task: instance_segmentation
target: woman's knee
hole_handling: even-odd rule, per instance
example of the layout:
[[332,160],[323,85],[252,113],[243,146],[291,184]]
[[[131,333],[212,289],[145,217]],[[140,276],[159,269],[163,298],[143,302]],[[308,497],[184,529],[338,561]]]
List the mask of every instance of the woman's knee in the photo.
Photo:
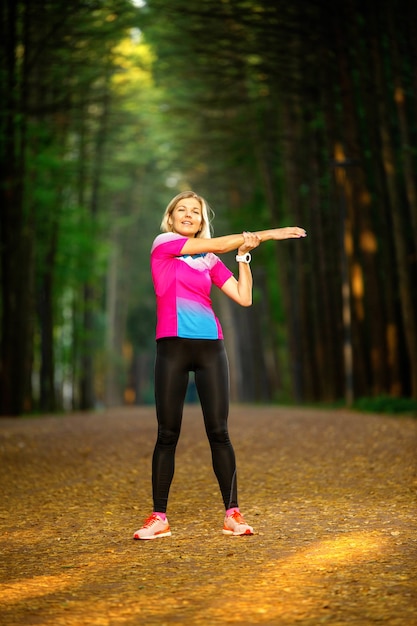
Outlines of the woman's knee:
[[219,444],[230,445],[230,439],[227,427],[217,427],[215,428],[208,428],[206,432],[207,432],[207,436],[211,444]]
[[176,430],[159,427],[158,432],[157,444],[164,446],[175,446],[177,445],[180,433],[180,430]]

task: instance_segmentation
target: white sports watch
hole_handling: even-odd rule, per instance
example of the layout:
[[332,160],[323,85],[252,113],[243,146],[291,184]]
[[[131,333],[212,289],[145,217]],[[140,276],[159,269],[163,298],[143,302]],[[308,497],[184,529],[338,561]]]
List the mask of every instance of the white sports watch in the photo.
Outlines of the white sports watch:
[[251,254],[248,252],[243,255],[236,255],[236,261],[238,262],[242,262],[248,264],[251,262]]

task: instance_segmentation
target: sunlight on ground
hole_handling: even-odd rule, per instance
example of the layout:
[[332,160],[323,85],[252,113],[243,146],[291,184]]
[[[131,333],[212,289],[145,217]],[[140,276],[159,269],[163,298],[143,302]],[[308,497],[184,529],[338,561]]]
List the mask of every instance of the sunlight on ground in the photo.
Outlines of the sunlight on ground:
[[293,561],[299,561],[302,557],[307,558],[311,566],[315,565],[319,566],[348,564],[353,561],[356,563],[368,559],[370,555],[381,550],[384,545],[388,543],[388,539],[380,535],[371,535],[367,532],[347,533],[334,539],[323,540],[316,543],[286,560],[287,567]]
[[[237,623],[245,619],[249,614],[259,623],[272,618],[298,616],[313,617],[321,607],[327,609],[329,598],[329,582],[325,586],[325,577],[330,575],[333,580],[339,575],[346,576],[352,566],[356,567],[362,563],[377,559],[382,553],[389,540],[381,535],[371,535],[359,532],[315,543],[280,561],[269,562],[259,572],[255,572],[256,583],[250,585],[244,597],[237,597],[231,592],[228,599],[222,598],[221,613],[235,616],[228,622]],[[210,615],[222,616],[213,605]],[[343,584],[346,588],[346,578]]]
[[67,575],[60,575],[54,576],[38,576],[30,579],[26,579],[14,582],[0,584],[0,597],[2,603],[10,602],[19,602],[25,599],[47,595],[67,588],[72,582]]
[[[385,554],[385,548],[391,539],[379,533],[354,532],[311,544],[281,559],[271,560],[249,571],[245,564],[235,563],[229,577],[224,571],[198,586],[180,573],[168,578],[162,602],[161,590],[149,585],[142,589],[138,578],[132,579],[133,573],[126,580],[125,586],[116,563],[112,572],[99,555],[94,561],[56,576],[41,576],[0,585],[0,597],[3,605],[18,603],[28,599],[49,596],[45,603],[49,602],[53,594],[68,590],[69,599],[55,605],[54,615],[47,609],[42,624],[46,626],[60,626],[92,624],[102,625],[132,623],[132,618],[163,625],[183,617],[185,622],[192,624],[217,623],[231,624],[252,622],[261,624],[280,617],[291,623],[303,618],[312,619],[328,608],[332,577],[341,577],[340,586],[347,592],[350,568],[356,569],[356,577],[363,575],[363,563],[377,560]],[[100,574],[106,569],[106,581],[113,582],[105,599],[89,591],[88,579],[100,580]]]

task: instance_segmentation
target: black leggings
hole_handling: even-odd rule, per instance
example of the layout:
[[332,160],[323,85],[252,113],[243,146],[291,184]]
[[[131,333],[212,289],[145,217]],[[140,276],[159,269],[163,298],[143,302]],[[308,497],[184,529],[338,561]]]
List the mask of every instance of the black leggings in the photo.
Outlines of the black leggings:
[[165,338],[157,341],[157,350],[155,366],[155,395],[158,426],[158,434],[152,461],[152,480],[154,511],[166,512],[169,492],[174,473],[176,448],[180,434],[184,403],[190,371],[195,371],[195,382],[201,404],[206,432],[211,448],[213,468],[218,481],[225,508],[237,507],[236,465],[234,451],[229,437],[227,424],[229,405],[229,372],[227,356],[222,340],[187,339],[181,338]]

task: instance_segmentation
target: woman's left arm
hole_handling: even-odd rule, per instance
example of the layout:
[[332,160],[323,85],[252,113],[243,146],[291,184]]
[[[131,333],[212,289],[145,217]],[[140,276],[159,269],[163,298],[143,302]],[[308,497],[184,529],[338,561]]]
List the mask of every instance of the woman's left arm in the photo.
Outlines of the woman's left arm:
[[[239,262],[239,276],[238,280],[232,275],[224,284],[221,290],[230,298],[242,306],[249,307],[252,303],[252,290],[253,282],[252,275],[249,263],[243,262]],[[255,233],[243,232],[244,241],[243,244],[238,247],[238,255],[243,256],[248,252],[261,244],[261,238]]]

